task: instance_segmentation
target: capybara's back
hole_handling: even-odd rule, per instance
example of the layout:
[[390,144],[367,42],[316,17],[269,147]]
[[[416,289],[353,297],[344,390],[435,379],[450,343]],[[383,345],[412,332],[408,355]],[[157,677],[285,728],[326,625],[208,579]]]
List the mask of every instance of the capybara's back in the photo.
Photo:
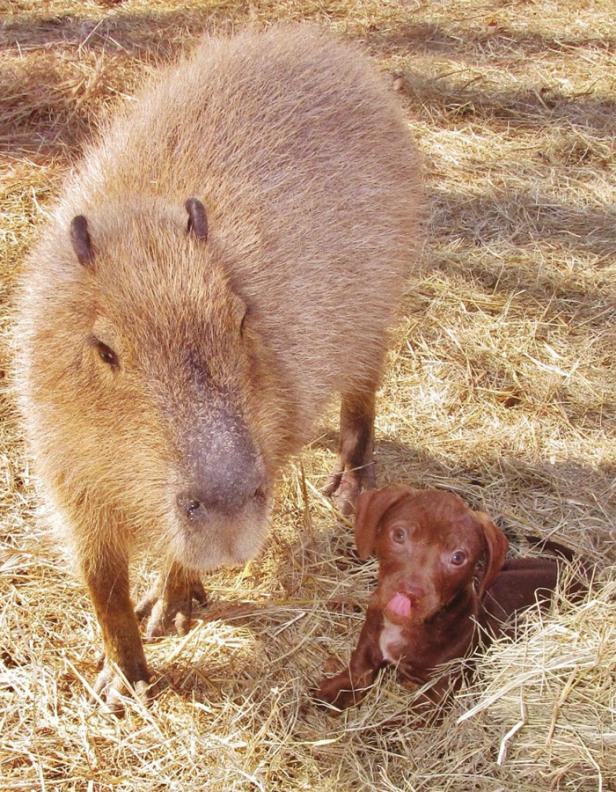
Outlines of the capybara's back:
[[100,591],[105,565],[122,566],[132,541],[148,538],[178,567],[203,568],[252,556],[261,544],[274,477],[284,459],[306,441],[318,415],[335,391],[343,397],[341,459],[331,487],[354,497],[371,470],[373,398],[383,360],[387,329],[395,315],[417,238],[418,163],[402,114],[379,76],[362,53],[311,27],[282,27],[227,39],[207,38],[190,58],[165,71],[108,125],[71,180],[26,269],[20,307],[22,405],[44,493],[70,528],[104,631],[108,654],[135,680],[122,653],[108,636]]

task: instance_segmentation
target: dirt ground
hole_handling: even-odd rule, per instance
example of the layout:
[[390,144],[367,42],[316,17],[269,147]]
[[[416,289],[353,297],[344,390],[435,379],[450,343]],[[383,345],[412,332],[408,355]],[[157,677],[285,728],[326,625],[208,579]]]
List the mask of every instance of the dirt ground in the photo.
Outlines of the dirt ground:
[[[616,790],[616,17],[610,0],[549,0],[398,2],[370,0],[238,2],[0,0],[0,331],[3,340],[0,375],[0,786],[1,790],[476,790]],[[491,513],[510,538],[513,554],[527,553],[526,534],[553,536],[598,565],[594,586],[583,602],[574,605],[558,595],[549,614],[529,613],[515,641],[501,641],[479,659],[475,679],[460,691],[441,725],[428,728],[416,721],[409,706],[413,695],[385,672],[363,706],[334,719],[312,707],[306,692],[324,672],[348,660],[374,579],[375,565],[353,560],[351,527],[318,492],[334,461],[336,405],[315,431],[314,443],[289,466],[279,488],[270,539],[262,556],[245,567],[206,576],[212,602],[185,638],[166,638],[146,648],[162,691],[147,711],[135,701],[119,721],[93,705],[88,688],[95,677],[100,635],[85,593],[36,513],[37,500],[14,406],[10,372],[11,295],[19,269],[69,168],[91,131],[153,68],[190,46],[202,32],[270,25],[279,20],[311,20],[362,43],[397,92],[425,161],[427,199],[420,275],[410,281],[378,403],[376,456],[380,481],[449,488]],[[152,567],[139,562],[133,575],[136,594],[152,579]]]

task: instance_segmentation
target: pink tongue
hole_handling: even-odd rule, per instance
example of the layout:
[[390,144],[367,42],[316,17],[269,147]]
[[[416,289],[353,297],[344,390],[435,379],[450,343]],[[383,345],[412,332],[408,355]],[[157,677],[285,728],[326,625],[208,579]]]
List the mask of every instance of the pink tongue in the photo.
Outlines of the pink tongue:
[[390,611],[402,617],[408,617],[411,612],[411,601],[407,596],[399,592],[392,597],[387,606]]

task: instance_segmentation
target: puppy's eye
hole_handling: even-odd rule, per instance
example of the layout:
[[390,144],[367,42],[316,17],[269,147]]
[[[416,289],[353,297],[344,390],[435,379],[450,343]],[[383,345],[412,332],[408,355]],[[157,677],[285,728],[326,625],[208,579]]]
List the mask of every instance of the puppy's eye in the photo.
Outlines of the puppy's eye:
[[392,534],[392,538],[394,542],[401,544],[405,542],[406,538],[406,532],[403,528],[399,527],[393,529]]
[[450,560],[453,565],[459,566],[463,564],[466,560],[466,555],[463,551],[459,550],[453,553]]
[[93,339],[93,344],[95,347],[101,360],[108,365],[115,368],[119,366],[119,360],[117,354],[107,345],[97,339]]

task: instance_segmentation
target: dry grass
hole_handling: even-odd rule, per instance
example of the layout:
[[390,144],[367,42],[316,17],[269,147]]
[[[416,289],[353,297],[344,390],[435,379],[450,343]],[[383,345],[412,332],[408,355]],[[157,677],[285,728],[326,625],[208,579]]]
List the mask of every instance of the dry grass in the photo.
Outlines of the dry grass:
[[[407,710],[411,695],[386,674],[362,707],[336,720],[312,709],[305,692],[326,667],[348,658],[375,569],[352,561],[350,530],[317,491],[333,460],[334,417],[281,483],[272,533],[265,555],[241,571],[222,571],[209,577],[213,601],[186,639],[166,639],[148,648],[152,667],[162,678],[162,693],[147,712],[135,702],[120,722],[91,707],[87,689],[95,674],[96,625],[82,588],[64,570],[60,556],[35,518],[35,502],[10,393],[1,402],[0,643],[0,782],[1,789],[424,790],[616,790],[616,384],[615,39],[611,1],[535,0],[486,5],[477,0],[432,3],[353,0],[243,4],[223,0],[95,2],[16,0],[4,8],[0,30],[1,332],[10,332],[10,289],[39,221],[88,131],[154,65],[188,44],[203,29],[225,29],[283,19],[312,19],[364,42],[382,68],[393,75],[427,164],[429,204],[423,278],[410,287],[379,402],[377,453],[381,480],[450,487],[498,516],[516,551],[524,552],[524,533],[553,534],[600,565],[595,585],[582,605],[558,599],[549,615],[530,614],[517,640],[492,646],[441,726],[423,729]],[[141,589],[152,574],[143,567],[134,580]]]

